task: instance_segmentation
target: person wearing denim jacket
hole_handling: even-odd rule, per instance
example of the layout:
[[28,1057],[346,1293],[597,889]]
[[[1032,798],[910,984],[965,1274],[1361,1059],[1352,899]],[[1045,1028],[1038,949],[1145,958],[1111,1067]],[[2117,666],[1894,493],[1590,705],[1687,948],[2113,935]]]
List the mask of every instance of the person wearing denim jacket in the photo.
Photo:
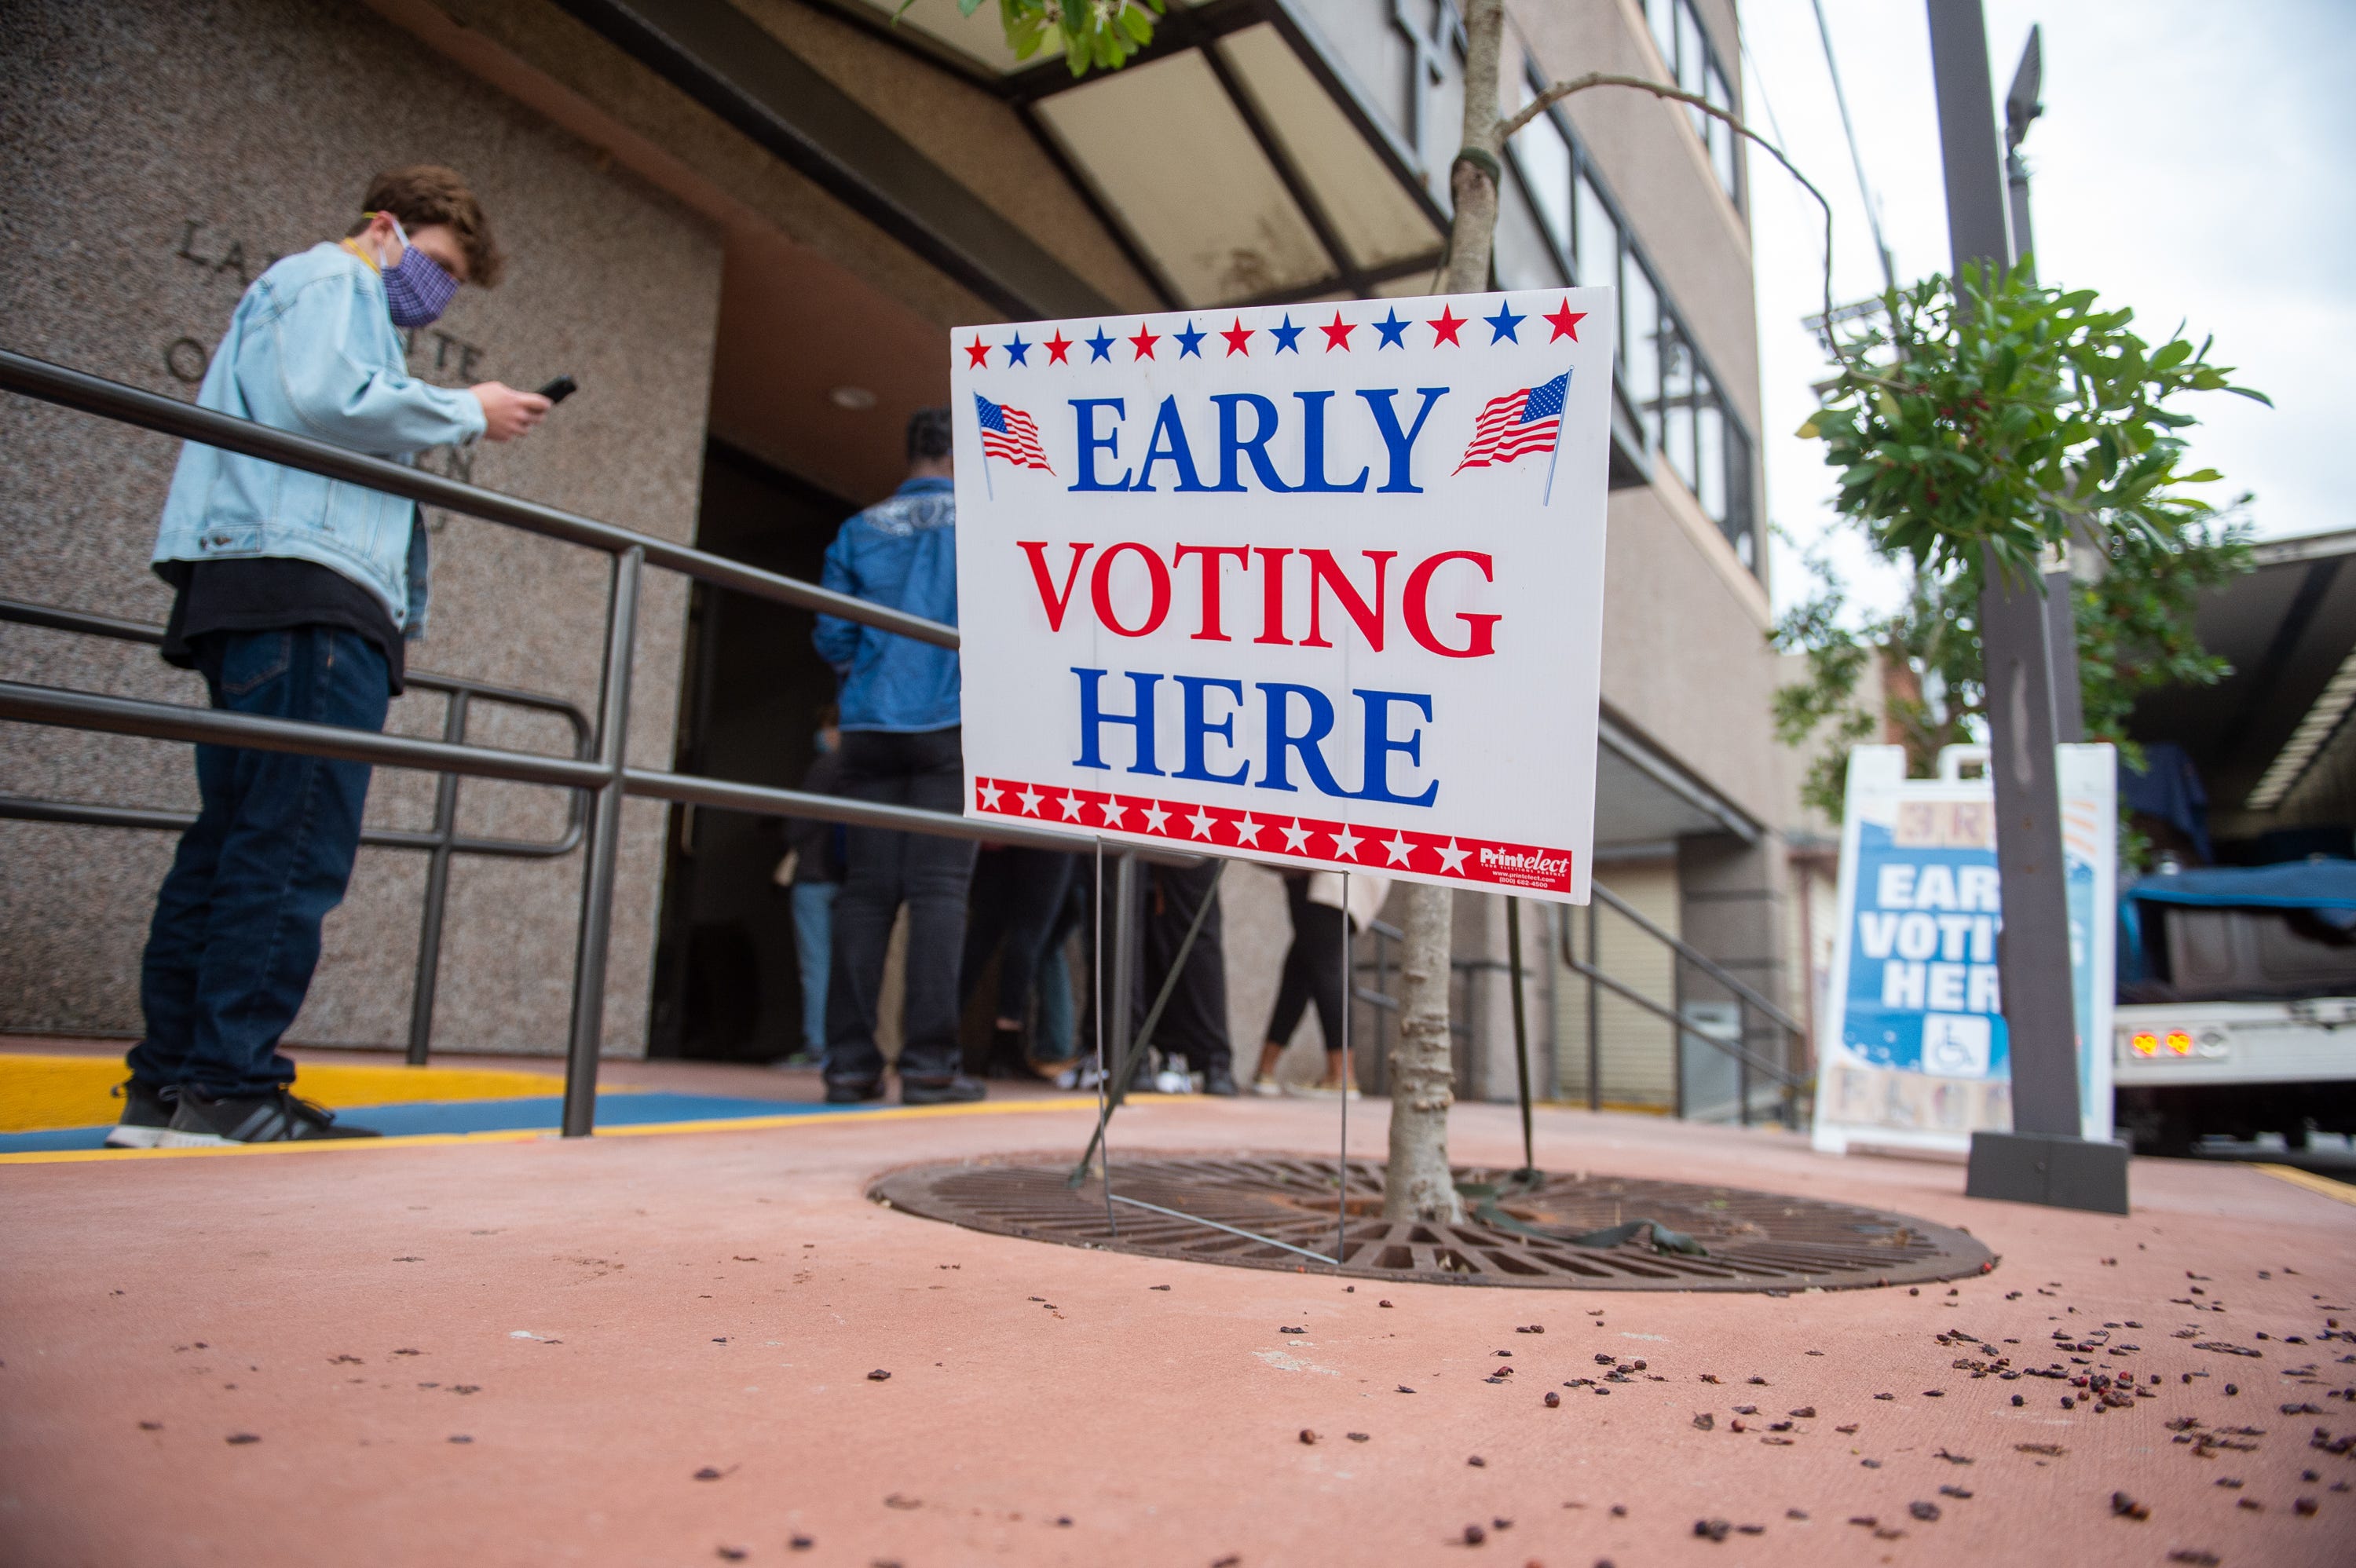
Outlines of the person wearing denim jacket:
[[[144,1037],[129,1053],[123,1116],[110,1147],[171,1147],[369,1135],[288,1093],[295,1068],[276,1048],[303,1002],[319,955],[321,921],[343,898],[356,856],[370,770],[362,763],[201,744],[195,756],[201,806],[160,889],[141,972]],[[405,643],[423,633],[428,588],[425,533],[415,504],[380,492],[191,442],[184,445],[159,525],[153,566],[177,590],[163,656],[202,674],[215,709],[380,731],[405,675]],[[453,171],[425,165],[378,176],[348,235],[279,260],[245,291],[202,381],[199,407],[404,463],[428,446],[513,439],[537,424],[549,401],[491,381],[463,391],[433,387],[407,374],[400,331],[434,320],[462,282],[496,283],[502,261],[474,197]]]
[[[984,1086],[959,1072],[958,977],[975,848],[966,840],[855,827],[847,831],[847,875],[834,905],[832,968],[827,992],[825,1079],[829,1103],[846,1104],[881,1097],[884,1067],[874,1036],[886,950],[898,908],[909,908],[903,1048],[897,1063],[904,1104],[931,1104],[980,1099]],[[956,814],[962,802],[960,682],[957,651],[821,614],[812,637],[817,650],[839,674],[842,765],[837,794]],[[893,496],[846,521],[826,555],[822,584],[833,590],[952,625],[957,624],[955,508],[950,425],[947,409],[927,408],[912,415],[907,431],[908,477]]]

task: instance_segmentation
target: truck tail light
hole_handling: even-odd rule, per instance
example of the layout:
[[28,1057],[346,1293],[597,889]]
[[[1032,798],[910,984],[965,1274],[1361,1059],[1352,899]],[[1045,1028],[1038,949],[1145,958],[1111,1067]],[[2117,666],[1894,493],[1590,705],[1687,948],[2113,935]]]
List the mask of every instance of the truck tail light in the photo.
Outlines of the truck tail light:
[[2171,1054],[2179,1056],[2190,1056],[2193,1049],[2193,1039],[2189,1031],[2181,1029],[2170,1029],[2167,1035],[2167,1046]]
[[2157,1033],[2149,1030],[2136,1030],[2131,1037],[2131,1051],[2138,1057],[2153,1057],[2158,1054],[2159,1040]]

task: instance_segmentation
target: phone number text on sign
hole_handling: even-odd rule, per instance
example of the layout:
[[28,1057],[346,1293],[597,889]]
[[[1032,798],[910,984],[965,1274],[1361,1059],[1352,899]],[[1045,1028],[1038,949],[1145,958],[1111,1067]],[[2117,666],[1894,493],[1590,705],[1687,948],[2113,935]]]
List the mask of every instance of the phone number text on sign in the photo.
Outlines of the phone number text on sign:
[[1335,869],[1359,869],[1584,902],[1591,835],[1614,297],[1606,290],[1557,291],[969,327],[954,334],[953,369],[968,810],[1120,839]]

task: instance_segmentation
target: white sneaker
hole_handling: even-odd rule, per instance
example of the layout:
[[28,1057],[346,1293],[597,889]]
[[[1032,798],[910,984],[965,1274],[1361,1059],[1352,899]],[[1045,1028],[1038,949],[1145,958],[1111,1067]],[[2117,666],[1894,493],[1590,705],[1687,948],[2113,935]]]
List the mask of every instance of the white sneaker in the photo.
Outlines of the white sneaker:
[[1193,1075],[1183,1068],[1165,1068],[1155,1073],[1152,1083],[1156,1093],[1167,1095],[1187,1095],[1195,1092]]
[[1251,1091],[1255,1095],[1265,1097],[1279,1097],[1284,1094],[1285,1089],[1272,1074],[1261,1074],[1252,1082]]
[[[1323,1099],[1343,1097],[1343,1092],[1318,1082],[1305,1083],[1282,1085],[1280,1092],[1293,1096]],[[1346,1089],[1346,1098],[1353,1103],[1362,1099],[1361,1092],[1354,1085]]]

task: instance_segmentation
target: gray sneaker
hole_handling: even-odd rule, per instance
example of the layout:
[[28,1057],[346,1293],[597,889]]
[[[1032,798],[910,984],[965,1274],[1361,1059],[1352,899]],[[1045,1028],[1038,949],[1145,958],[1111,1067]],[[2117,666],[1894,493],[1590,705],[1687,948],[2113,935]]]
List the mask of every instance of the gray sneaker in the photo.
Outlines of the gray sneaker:
[[112,1148],[150,1148],[158,1147],[173,1117],[177,1088],[152,1089],[131,1078],[114,1088],[113,1094],[125,1102],[116,1126],[110,1130],[103,1146]]
[[195,1090],[181,1090],[171,1121],[157,1144],[162,1147],[189,1147],[284,1141],[367,1138],[382,1136],[374,1130],[337,1124],[334,1113],[281,1089],[263,1095],[210,1098]]

